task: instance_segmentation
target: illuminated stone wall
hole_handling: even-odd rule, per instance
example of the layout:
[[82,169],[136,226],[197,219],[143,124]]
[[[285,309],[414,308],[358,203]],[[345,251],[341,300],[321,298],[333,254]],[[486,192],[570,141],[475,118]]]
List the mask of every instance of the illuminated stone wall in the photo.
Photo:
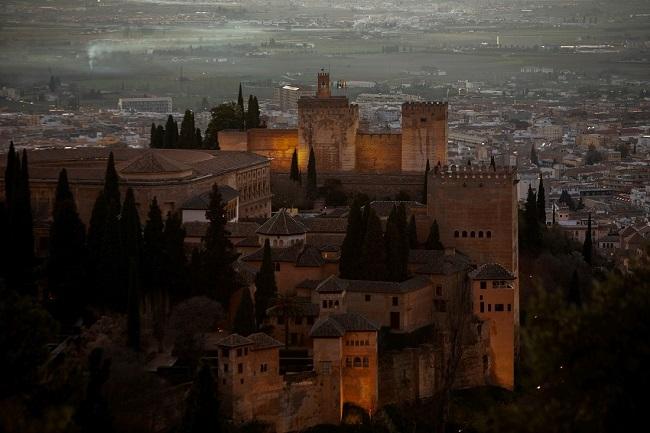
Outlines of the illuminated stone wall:
[[402,104],[402,171],[411,172],[424,172],[426,165],[426,160],[430,161],[431,167],[439,163],[444,166],[447,162],[447,137],[448,133],[447,114],[448,107],[447,103],[437,102],[415,102]]
[[402,156],[401,147],[401,134],[379,134],[359,133],[356,137],[356,172],[381,173],[399,173],[401,170],[401,160]]

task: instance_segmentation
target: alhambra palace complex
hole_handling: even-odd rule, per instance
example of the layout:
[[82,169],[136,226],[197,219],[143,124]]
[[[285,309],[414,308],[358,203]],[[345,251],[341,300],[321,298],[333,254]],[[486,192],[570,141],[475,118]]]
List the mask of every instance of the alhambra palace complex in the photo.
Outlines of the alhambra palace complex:
[[[226,204],[231,241],[241,255],[236,266],[255,291],[252,277],[262,264],[262,244],[270,240],[279,293],[294,296],[299,310],[287,320],[273,306],[267,313],[272,335],[260,333],[245,336],[218,332],[206,336],[205,356],[214,363],[223,414],[239,423],[256,419],[273,424],[277,432],[297,431],[319,423],[339,423],[346,402],[362,407],[371,415],[386,404],[430,397],[440,388],[445,360],[449,355],[453,304],[464,287],[471,294],[466,306],[474,312],[464,325],[462,357],[454,386],[461,388],[490,384],[513,389],[519,318],[517,208],[517,174],[507,167],[447,166],[447,103],[404,103],[401,134],[368,134],[358,131],[358,108],[343,97],[331,96],[328,74],[319,74],[317,96],[300,98],[298,130],[253,129],[246,132],[223,131],[219,137],[222,151],[158,149],[118,149],[114,151],[122,192],[133,186],[141,218],[145,219],[149,201],[156,196],[164,212],[182,212],[188,248],[200,241],[206,226],[207,193],[216,181]],[[271,172],[287,172],[295,148],[304,173],[310,148],[314,149],[319,174],[328,172],[423,173],[428,159],[431,163],[427,204],[403,201],[408,217],[416,215],[419,241],[423,242],[434,219],[438,221],[443,250],[411,250],[408,263],[409,279],[399,282],[348,280],[338,277],[338,261],[347,223],[347,209],[314,216],[300,216],[283,209],[271,215]],[[88,223],[93,202],[102,184],[108,150],[88,149],[29,152],[33,207],[36,221],[37,250],[47,250],[47,227],[59,170],[66,167],[83,222]],[[398,350],[381,350],[383,337],[398,341],[423,330],[436,334],[429,342]],[[309,362],[297,369],[282,364],[280,354],[287,334],[290,350]],[[369,204],[384,222],[396,202],[376,201]]]

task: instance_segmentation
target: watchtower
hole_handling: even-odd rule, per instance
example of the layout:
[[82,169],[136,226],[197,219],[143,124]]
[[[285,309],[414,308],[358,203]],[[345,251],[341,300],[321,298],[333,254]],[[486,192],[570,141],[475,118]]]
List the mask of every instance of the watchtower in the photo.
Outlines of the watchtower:
[[447,162],[447,137],[448,131],[447,120],[448,102],[407,102],[402,105],[402,171],[411,172],[425,171],[427,159],[432,166],[439,164],[444,166]]
[[326,71],[322,70],[318,73],[317,90],[317,97],[322,98],[327,98],[331,96],[330,83],[330,79],[329,72],[324,72]]

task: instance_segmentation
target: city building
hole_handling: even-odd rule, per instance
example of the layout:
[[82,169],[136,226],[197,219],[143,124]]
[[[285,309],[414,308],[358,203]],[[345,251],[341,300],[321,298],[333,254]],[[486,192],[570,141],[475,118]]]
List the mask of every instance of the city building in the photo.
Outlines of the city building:
[[118,101],[118,109],[122,111],[151,113],[162,113],[167,114],[172,113],[173,106],[172,105],[172,97],[147,97],[143,98],[120,98]]

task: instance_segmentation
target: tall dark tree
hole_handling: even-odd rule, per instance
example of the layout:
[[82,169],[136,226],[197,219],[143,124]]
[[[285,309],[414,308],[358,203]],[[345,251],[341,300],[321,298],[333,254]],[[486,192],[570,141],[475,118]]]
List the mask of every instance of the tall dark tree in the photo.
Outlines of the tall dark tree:
[[390,281],[403,281],[406,277],[407,269],[407,260],[404,260],[404,247],[406,244],[406,259],[408,259],[408,241],[405,228],[400,227],[400,218],[398,208],[394,206],[387,221],[384,239],[386,250],[386,265],[387,271],[386,278]]
[[346,234],[341,249],[341,257],[339,263],[339,273],[342,278],[351,279],[359,278],[359,262],[362,244],[365,230],[363,228],[363,217],[359,201],[355,199],[349,211]]
[[69,186],[66,168],[62,169],[59,176],[56,192],[49,238],[49,256],[47,264],[47,273],[49,298],[54,299],[57,313],[62,319],[74,319],[81,311],[89,299],[85,289],[85,268],[84,263],[86,255],[85,246],[85,228],[79,217],[73,194]]
[[426,205],[428,198],[428,179],[430,170],[430,163],[428,159],[427,159],[423,183],[423,188],[422,203]]
[[382,281],[386,279],[386,249],[380,219],[371,207],[368,212],[368,218],[359,261],[360,263],[361,278],[368,280]]
[[432,250],[443,250],[444,247],[440,240],[439,226],[435,218],[431,226],[429,234],[425,243],[425,249]]
[[267,238],[264,244],[263,259],[260,269],[256,275],[255,280],[256,289],[255,296],[255,311],[257,324],[261,325],[266,317],[266,310],[271,306],[274,299],[277,298],[277,287],[275,277],[275,268],[272,259],[272,253],[269,241]]
[[87,261],[90,293],[88,295],[91,302],[97,305],[102,304],[102,294],[100,290],[101,284],[101,266],[103,250],[103,244],[108,214],[108,208],[103,191],[100,191],[95,201],[90,218],[87,236],[87,244],[88,256]]
[[535,165],[539,165],[539,162],[537,153],[534,142],[531,146],[530,158],[530,162]]
[[494,171],[496,171],[496,162],[494,157],[492,154],[490,162],[490,168]]
[[237,104],[237,110],[240,117],[241,124],[240,129],[245,129],[245,119],[244,119],[246,111],[245,111],[243,94],[242,90],[242,86],[240,82],[239,86]]
[[318,195],[317,176],[316,163],[314,151],[313,147],[310,147],[310,151],[309,155],[307,171],[307,196],[310,200],[314,200]]
[[216,182],[211,189],[209,206],[206,214],[209,224],[203,242],[202,263],[203,273],[207,285],[204,289],[207,295],[220,302],[226,308],[231,296],[238,286],[237,276],[233,268],[233,264],[238,256],[229,238],[226,223],[224,204]]
[[112,216],[117,217],[121,211],[121,197],[119,189],[119,177],[116,170],[113,151],[111,151],[108,158],[103,190],[108,209]]
[[170,149],[178,147],[178,128],[176,123],[172,115],[169,115],[166,122],[163,147]]
[[152,147],[159,148],[163,148],[165,145],[165,131],[163,126],[159,124],[156,128],[155,137],[155,141],[154,139],[155,145]]
[[412,214],[409,221],[408,228],[408,235],[409,245],[410,249],[417,249],[419,246],[417,234],[417,228],[416,223],[415,216],[416,215]]
[[300,184],[302,179],[298,163],[298,158],[297,149],[294,149],[293,155],[292,156],[290,172],[290,179],[295,182]]
[[155,148],[157,147],[156,138],[156,127],[155,123],[152,122],[150,132],[150,148]]
[[211,149],[219,149],[218,136],[218,132],[227,129],[241,129],[243,124],[243,118],[239,108],[235,102],[225,102],[211,109],[211,119],[204,133],[204,148]]
[[11,208],[15,190],[19,181],[18,179],[20,172],[20,166],[19,157],[15,149],[13,141],[11,141],[6,160],[5,175],[5,182],[4,186],[5,190],[5,202],[8,209]]
[[258,128],[262,127],[260,119],[260,114],[259,103],[257,97],[250,95],[247,113],[247,123],[246,125],[247,129],[254,128]]
[[[177,303],[189,297],[188,286],[187,260],[184,247],[185,231],[182,225],[182,220],[180,214],[170,212],[167,216],[163,233],[164,241],[163,271],[164,279],[163,283],[166,285],[166,292],[168,292],[172,303]],[[200,261],[197,256],[199,268],[200,271]]]
[[203,139],[200,128],[196,128],[194,136],[194,141],[193,148],[199,149],[203,147]]
[[587,230],[585,234],[585,239],[583,245],[582,251],[585,262],[591,265],[593,260],[593,253],[592,230],[592,225],[591,214],[589,214],[588,219]]
[[207,363],[203,363],[199,368],[197,376],[194,381],[185,403],[185,409],[180,428],[180,433],[219,433],[223,431],[219,414],[219,403],[216,390],[216,382],[212,374],[212,369]]
[[139,351],[141,343],[141,331],[140,308],[141,303],[140,288],[140,276],[138,272],[138,267],[136,258],[130,256],[128,268],[128,295],[127,318],[127,342],[129,347],[135,351]]
[[12,249],[8,255],[7,272],[7,285],[22,294],[35,294],[36,287],[34,281],[33,269],[34,261],[34,245],[33,222],[31,203],[31,194],[29,182],[28,160],[26,151],[23,149],[22,160],[16,155],[13,175],[15,183],[12,187],[13,191],[9,204],[8,210],[9,224],[8,239]]
[[545,191],[543,181],[543,177],[540,172],[540,179],[537,196],[537,204],[536,204],[539,223],[545,226],[546,222],[546,212]]
[[191,110],[186,110],[183,118],[181,124],[180,133],[178,143],[178,147],[188,149],[194,147],[196,136],[196,128],[195,123],[194,114]]
[[527,241],[532,247],[539,246],[541,240],[541,233],[537,208],[537,200],[536,195],[530,184],[529,185],[524,211],[525,231],[526,243]]
[[236,314],[233,321],[233,331],[243,336],[247,336],[257,331],[256,324],[254,307],[251,295],[250,290],[247,286],[242,289],[242,294]]
[[142,230],[138,212],[135,201],[134,192],[132,188],[128,188],[125,198],[120,221],[120,230],[124,254],[129,260],[133,258],[136,262],[136,266],[140,266],[142,255]]
[[160,291],[165,282],[164,275],[164,258],[165,250],[164,225],[160,208],[155,196],[150,204],[147,221],[144,228],[143,235],[142,253],[143,259],[142,274],[146,294],[149,296],[156,292]]

